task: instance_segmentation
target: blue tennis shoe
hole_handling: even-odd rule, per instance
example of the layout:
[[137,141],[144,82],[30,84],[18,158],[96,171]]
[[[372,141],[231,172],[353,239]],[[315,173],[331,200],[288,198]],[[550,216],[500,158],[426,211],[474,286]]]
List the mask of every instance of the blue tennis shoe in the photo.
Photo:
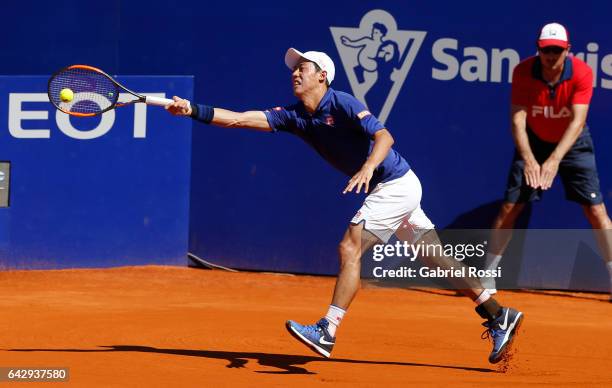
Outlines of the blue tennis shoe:
[[290,320],[286,322],[286,327],[290,334],[316,352],[327,358],[329,358],[335,342],[335,338],[330,335],[328,331],[329,322],[325,318],[321,318],[315,325],[302,325]]
[[500,315],[494,320],[484,322],[482,325],[488,329],[482,335],[482,339],[491,338],[493,343],[493,348],[489,358],[489,362],[494,364],[499,362],[507,355],[513,340],[523,320],[523,314],[520,312],[511,308],[503,307]]

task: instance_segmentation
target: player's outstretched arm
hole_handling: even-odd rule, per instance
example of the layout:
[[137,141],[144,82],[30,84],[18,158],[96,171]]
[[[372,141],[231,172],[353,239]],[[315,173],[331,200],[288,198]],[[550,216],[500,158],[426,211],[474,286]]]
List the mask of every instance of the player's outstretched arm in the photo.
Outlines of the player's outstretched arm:
[[188,116],[203,122],[224,127],[249,128],[264,131],[271,131],[271,128],[263,111],[258,111],[236,112],[220,108],[214,108],[203,105],[193,105],[187,100],[174,96],[173,98],[175,102],[165,107],[172,114],[178,116]]
[[224,127],[249,128],[265,131],[271,131],[271,128],[263,111],[257,111],[235,112],[219,108],[214,108],[214,115],[211,124]]

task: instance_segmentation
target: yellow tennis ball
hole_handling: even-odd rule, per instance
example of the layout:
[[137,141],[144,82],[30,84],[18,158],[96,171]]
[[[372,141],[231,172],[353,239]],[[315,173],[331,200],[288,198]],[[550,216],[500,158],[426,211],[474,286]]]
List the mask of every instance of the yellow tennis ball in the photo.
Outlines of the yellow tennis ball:
[[74,97],[74,93],[71,89],[67,88],[65,88],[60,91],[60,98],[62,102],[67,102],[65,103],[72,101]]

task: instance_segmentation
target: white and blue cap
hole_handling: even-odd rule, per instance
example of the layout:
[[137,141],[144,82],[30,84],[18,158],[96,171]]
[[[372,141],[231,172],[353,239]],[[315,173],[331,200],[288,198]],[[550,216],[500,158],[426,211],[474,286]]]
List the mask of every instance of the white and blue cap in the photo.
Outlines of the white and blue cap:
[[317,64],[321,69],[327,72],[327,84],[329,85],[333,81],[335,74],[335,67],[331,58],[325,52],[309,51],[303,53],[293,48],[289,48],[286,53],[285,58],[285,64],[292,70],[303,58]]

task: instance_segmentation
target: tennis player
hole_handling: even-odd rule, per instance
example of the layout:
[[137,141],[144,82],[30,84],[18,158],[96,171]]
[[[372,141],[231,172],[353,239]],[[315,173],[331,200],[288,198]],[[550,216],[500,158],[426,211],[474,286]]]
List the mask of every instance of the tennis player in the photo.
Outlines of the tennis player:
[[[324,317],[313,325],[304,325],[288,320],[285,326],[293,336],[323,356],[330,357],[336,338],[336,332],[360,285],[361,255],[376,243],[385,242],[400,228],[405,241],[424,237],[436,241],[434,226],[420,207],[421,186],[418,178],[404,158],[392,148],[394,140],[387,128],[352,95],[329,88],[335,74],[334,62],[325,53],[313,51],[303,52],[290,48],[285,54],[285,62],[291,71],[291,81],[294,94],[298,100],[295,104],[262,111],[236,112],[206,105],[194,104],[175,96],[175,102],[165,108],[174,115],[191,117],[202,122],[224,127],[249,128],[267,132],[287,132],[297,136],[309,145],[331,165],[347,175],[349,179],[343,193],[367,193],[364,203],[351,220],[338,247],[340,268],[331,302]],[[508,307],[503,307],[483,289],[478,285],[462,291],[476,303],[476,312],[486,320],[483,324],[493,341],[493,348],[488,360],[495,364],[504,357],[523,318],[523,313]],[[444,265],[444,258],[432,258]]]

